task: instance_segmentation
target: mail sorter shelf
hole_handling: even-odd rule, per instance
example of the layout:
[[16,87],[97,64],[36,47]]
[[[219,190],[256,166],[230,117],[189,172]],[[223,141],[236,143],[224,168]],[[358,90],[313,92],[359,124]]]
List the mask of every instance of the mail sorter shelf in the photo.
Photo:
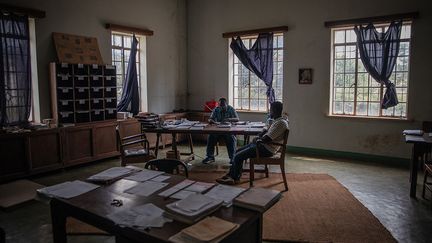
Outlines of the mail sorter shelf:
[[116,73],[115,65],[93,65],[58,63],[50,63],[51,83],[51,90],[53,118],[60,123],[80,123],[96,121],[101,121],[111,119],[116,119],[117,113],[116,108],[117,104]]

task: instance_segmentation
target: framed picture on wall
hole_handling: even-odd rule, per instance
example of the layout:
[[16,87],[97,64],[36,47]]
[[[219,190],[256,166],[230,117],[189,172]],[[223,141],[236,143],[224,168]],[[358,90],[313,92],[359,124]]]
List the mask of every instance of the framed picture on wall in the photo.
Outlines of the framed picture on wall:
[[299,69],[299,84],[312,84],[312,69],[310,68],[303,68]]

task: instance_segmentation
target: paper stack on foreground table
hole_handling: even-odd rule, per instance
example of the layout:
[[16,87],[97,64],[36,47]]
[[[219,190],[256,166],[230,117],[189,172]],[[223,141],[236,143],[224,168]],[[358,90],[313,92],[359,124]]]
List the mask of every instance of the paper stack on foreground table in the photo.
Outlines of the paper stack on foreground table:
[[119,179],[132,173],[137,171],[135,169],[124,167],[113,167],[111,168],[96,174],[87,178],[88,181],[97,182],[110,182]]
[[42,188],[37,190],[37,192],[49,197],[57,197],[67,199],[78,196],[85,193],[93,190],[99,187],[100,186],[89,183],[77,180],[73,181],[68,181],[63,183],[48,187]]

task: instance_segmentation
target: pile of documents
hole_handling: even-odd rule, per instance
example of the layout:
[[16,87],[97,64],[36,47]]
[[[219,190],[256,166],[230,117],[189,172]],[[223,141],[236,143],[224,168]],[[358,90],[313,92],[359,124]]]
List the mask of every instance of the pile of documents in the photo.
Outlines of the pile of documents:
[[184,229],[180,232],[173,236],[169,238],[169,242],[180,243],[208,243],[219,242],[232,232],[237,229],[240,225],[215,217],[208,217],[189,227]]
[[223,201],[219,199],[215,199],[201,194],[192,194],[187,197],[183,199],[166,205],[167,210],[166,213],[167,217],[183,222],[191,224],[198,221],[203,218],[215,211],[222,205]]
[[48,197],[55,197],[67,199],[78,196],[93,190],[99,187],[100,186],[89,183],[77,180],[73,181],[69,181],[55,185],[43,188],[37,190],[37,192]]
[[194,182],[194,183],[181,190],[170,196],[170,198],[179,199],[183,199],[192,194],[201,193],[205,191],[214,186],[214,183],[196,182]]
[[162,174],[164,174],[164,172],[152,170],[143,169],[143,170],[128,176],[124,178],[124,179],[136,181],[141,182],[149,180],[154,178]]
[[123,192],[135,195],[148,197],[149,196],[155,192],[163,188],[169,184],[169,183],[154,181],[150,180],[141,183],[126,190]]
[[96,174],[87,178],[87,181],[102,183],[108,183],[116,180],[131,174],[138,171],[136,169],[124,167],[113,167],[111,168]]
[[278,191],[269,189],[261,188],[251,188],[243,193],[241,195],[234,199],[234,205],[237,206],[255,210],[260,212],[264,212],[274,205],[283,195]]
[[231,186],[222,185],[218,185],[214,187],[211,190],[204,194],[207,196],[215,199],[219,199],[223,200],[223,205],[227,207],[231,206],[234,199],[247,189]]
[[167,222],[171,222],[173,221],[163,216],[164,211],[153,204],[149,203],[143,205],[124,210],[118,211],[107,215],[107,217],[118,225],[128,227],[133,227],[138,228],[143,230],[150,227],[161,227]]

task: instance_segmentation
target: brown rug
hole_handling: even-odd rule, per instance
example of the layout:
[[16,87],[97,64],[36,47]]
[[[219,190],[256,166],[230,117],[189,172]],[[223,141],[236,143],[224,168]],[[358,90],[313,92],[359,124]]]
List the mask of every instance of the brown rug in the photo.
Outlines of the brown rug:
[[[268,241],[291,242],[397,242],[390,233],[367,208],[360,203],[351,193],[331,176],[324,174],[287,174],[289,191],[283,193],[283,197],[280,201],[264,214],[263,233],[263,239]],[[260,178],[255,181],[254,186],[269,188],[283,191],[282,176],[271,172],[269,178]],[[99,230],[92,229],[76,220],[68,222],[68,234],[87,233],[104,233]],[[220,172],[192,172],[189,179],[211,182],[224,174]],[[239,186],[248,187],[247,176]]]

